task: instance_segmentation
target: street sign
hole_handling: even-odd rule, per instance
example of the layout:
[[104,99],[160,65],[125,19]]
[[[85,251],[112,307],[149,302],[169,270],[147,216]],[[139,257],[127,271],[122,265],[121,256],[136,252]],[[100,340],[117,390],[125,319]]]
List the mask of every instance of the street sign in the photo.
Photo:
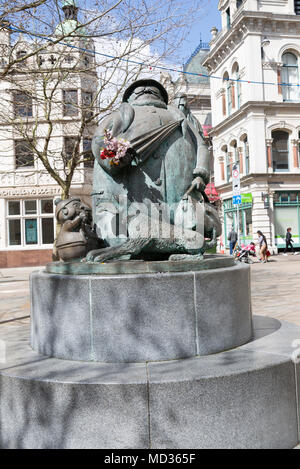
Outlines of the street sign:
[[234,169],[233,170],[233,174],[232,174],[234,179],[238,179],[239,177],[239,172],[237,168],[236,168]]
[[237,195],[236,196],[240,195],[240,176],[239,169],[235,166],[233,167],[232,176],[232,187],[233,195]]
[[241,194],[241,202],[244,203],[252,203],[252,194],[250,193],[243,193],[245,194]]
[[241,199],[242,199],[241,195],[234,195],[233,198],[232,203],[233,201],[233,205],[241,205],[242,201]]

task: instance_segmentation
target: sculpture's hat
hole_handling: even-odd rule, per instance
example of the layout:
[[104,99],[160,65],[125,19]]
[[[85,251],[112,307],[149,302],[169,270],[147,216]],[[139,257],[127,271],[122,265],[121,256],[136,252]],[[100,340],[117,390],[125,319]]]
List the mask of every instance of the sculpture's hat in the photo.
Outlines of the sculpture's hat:
[[81,199],[79,198],[73,197],[64,200],[60,199],[56,199],[54,202],[56,206],[56,212],[55,210],[56,217],[57,217],[60,211],[66,206],[71,203],[75,201],[79,201],[80,203]]
[[168,104],[168,94],[166,90],[161,83],[153,79],[142,79],[136,81],[129,86],[125,91],[123,97],[123,102],[127,102],[129,98],[135,89],[142,86],[153,86],[157,88],[158,88],[162,95],[163,99],[166,104]]

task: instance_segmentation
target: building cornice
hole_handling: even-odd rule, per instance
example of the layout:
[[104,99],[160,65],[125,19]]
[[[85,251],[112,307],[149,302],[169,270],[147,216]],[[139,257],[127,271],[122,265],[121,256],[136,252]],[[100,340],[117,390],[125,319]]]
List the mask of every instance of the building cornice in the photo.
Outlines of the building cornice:
[[[240,184],[241,182],[241,190],[246,189],[249,185],[254,183],[271,185],[276,189],[283,189],[280,187],[274,187],[275,186],[281,186],[287,183],[290,183],[295,178],[298,183],[299,173],[297,172],[290,172],[288,173],[253,173],[246,175],[241,175]],[[232,192],[232,182],[231,181],[219,185],[215,184],[217,189],[220,194]]]
[[269,110],[273,109],[278,111],[280,109],[286,109],[290,110],[292,109],[299,110],[300,114],[300,102],[277,102],[273,101],[269,102],[255,101],[250,101],[245,103],[241,108],[230,116],[229,116],[220,123],[212,128],[209,134],[212,137],[216,136],[219,132],[235,124],[235,122],[241,121],[243,114],[249,113],[251,111],[258,110],[262,113],[269,109]]
[[238,10],[237,14],[229,30],[224,32],[224,30],[220,31],[216,38],[210,43],[211,49],[202,64],[208,69],[210,73],[214,72],[223,62],[240,44],[246,35],[255,33],[261,35],[265,33],[267,34],[285,33],[290,36],[292,28],[291,23],[295,24],[297,29],[295,33],[297,36],[300,32],[300,15],[293,15],[275,14],[267,12],[254,12],[242,10]]

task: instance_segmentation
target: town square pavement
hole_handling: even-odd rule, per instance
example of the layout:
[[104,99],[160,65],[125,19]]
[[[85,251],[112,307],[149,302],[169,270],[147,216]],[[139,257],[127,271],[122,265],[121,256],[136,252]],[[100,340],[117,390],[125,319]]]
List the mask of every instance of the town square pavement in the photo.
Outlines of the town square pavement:
[[[252,304],[253,314],[266,315],[276,318],[292,322],[300,326],[300,255],[294,256],[288,256],[278,255],[270,258],[270,262],[263,264],[256,262],[251,266],[252,289]],[[15,325],[28,324],[30,311],[29,280],[29,276],[32,271],[42,269],[42,267],[26,267],[22,268],[0,269],[0,327],[4,325]],[[235,295],[235,286],[232,284],[232,294]],[[300,449],[300,445],[295,448]]]
[[[254,263],[251,267],[252,287],[252,302],[253,314],[266,315],[292,322],[300,325],[300,253],[296,256],[290,255],[286,257],[282,255],[272,256],[267,264]],[[32,271],[42,269],[42,267],[26,267],[22,268],[0,269],[0,323],[11,324],[25,324],[29,322],[30,307],[29,286],[29,276]],[[232,284],[232,294],[235,295],[235,286]]]

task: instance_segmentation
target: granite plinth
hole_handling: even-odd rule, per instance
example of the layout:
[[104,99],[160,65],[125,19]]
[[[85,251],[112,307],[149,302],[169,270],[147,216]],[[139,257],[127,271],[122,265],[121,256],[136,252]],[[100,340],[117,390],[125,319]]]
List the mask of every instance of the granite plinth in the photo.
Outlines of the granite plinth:
[[47,273],[70,275],[103,275],[128,274],[151,273],[193,272],[234,266],[235,262],[233,257],[221,255],[204,255],[203,260],[157,261],[129,260],[130,261],[117,260],[104,263],[90,262],[52,262],[47,264],[45,269]]
[[122,362],[137,362],[184,358],[215,353],[237,347],[249,341],[252,335],[250,288],[250,273],[249,266],[239,264],[231,267],[185,272],[145,273],[132,274],[66,275],[35,272],[31,275],[32,313],[31,343],[34,350],[45,355],[68,360],[96,361],[117,363]]
[[283,322],[254,317],[254,337],[261,337],[233,350],[209,356],[161,362],[124,364],[88,363],[60,360],[39,355],[30,348],[28,341],[28,331],[26,327],[3,326],[0,331],[0,340],[5,341],[6,351],[6,360],[0,364],[0,447],[13,449],[60,448],[66,449],[89,448],[119,449],[148,448],[156,449],[191,448],[275,448],[283,449],[294,448],[299,442],[299,387],[300,365],[292,359],[295,341],[300,340],[300,328]]

